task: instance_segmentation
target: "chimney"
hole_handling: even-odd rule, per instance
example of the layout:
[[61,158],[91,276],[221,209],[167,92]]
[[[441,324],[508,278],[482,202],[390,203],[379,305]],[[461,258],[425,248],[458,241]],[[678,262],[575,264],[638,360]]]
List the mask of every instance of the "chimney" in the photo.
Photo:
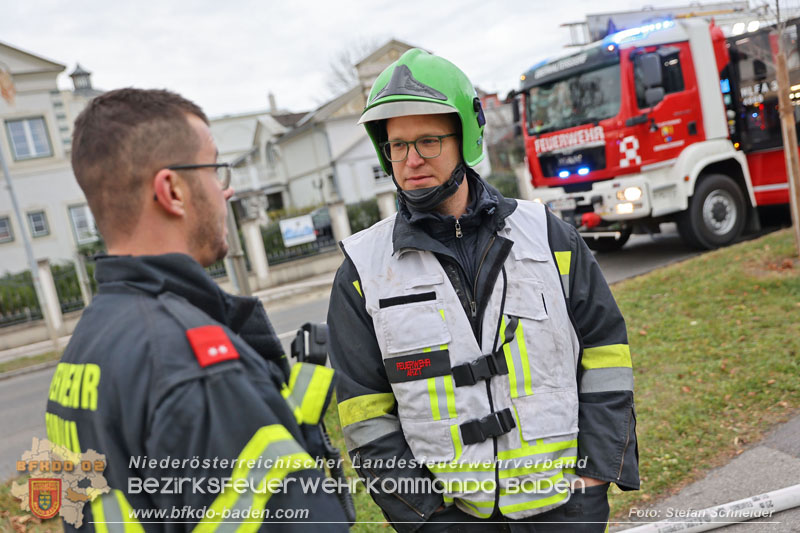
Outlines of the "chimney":
[[274,94],[270,91],[268,94],[269,105],[269,109],[271,114],[276,114],[278,110],[277,109],[276,102]]

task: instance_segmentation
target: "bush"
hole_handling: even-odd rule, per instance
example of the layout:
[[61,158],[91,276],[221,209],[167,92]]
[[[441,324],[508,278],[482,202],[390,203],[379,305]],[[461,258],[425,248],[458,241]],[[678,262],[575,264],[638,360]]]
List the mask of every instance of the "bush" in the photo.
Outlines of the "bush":
[[371,226],[380,220],[380,216],[377,199],[373,199],[367,200],[357,203],[347,205],[347,211],[352,233],[356,233]]
[[519,198],[520,196],[516,176],[512,173],[500,173],[491,175],[487,178],[487,182],[497,189],[502,195],[508,198]]

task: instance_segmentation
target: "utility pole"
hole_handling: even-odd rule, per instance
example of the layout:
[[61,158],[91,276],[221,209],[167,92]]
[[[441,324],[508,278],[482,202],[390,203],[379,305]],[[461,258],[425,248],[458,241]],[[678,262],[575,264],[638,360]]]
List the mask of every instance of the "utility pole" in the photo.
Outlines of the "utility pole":
[[798,152],[798,144],[794,111],[794,107],[789,97],[790,91],[790,83],[785,52],[784,35],[784,24],[780,18],[780,10],[779,1],[776,0],[776,7],[777,21],[776,28],[778,32],[778,50],[776,60],[776,73],[778,84],[779,112],[781,126],[789,189],[792,224],[796,247],[796,255],[800,255],[800,156]]
[[[0,164],[6,183],[21,238],[23,242],[35,292],[55,351],[59,351],[58,334],[56,330],[45,299],[39,276],[37,263],[34,257],[32,246],[27,233],[8,167],[0,147]],[[10,71],[5,65],[0,64],[0,95],[10,105],[14,104],[15,90]]]

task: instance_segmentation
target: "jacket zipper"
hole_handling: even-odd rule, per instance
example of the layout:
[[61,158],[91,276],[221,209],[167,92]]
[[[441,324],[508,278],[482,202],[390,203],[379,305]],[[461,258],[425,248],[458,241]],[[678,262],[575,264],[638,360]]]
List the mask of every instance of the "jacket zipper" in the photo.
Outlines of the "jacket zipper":
[[463,237],[463,234],[459,220],[460,219],[456,219],[455,224],[455,234],[456,238],[460,238],[459,239]]
[[473,284],[472,299],[470,303],[471,312],[474,319],[477,315],[477,306],[476,302],[477,286],[480,273],[485,260],[492,245],[495,239],[495,236],[492,236],[484,251],[479,264]]

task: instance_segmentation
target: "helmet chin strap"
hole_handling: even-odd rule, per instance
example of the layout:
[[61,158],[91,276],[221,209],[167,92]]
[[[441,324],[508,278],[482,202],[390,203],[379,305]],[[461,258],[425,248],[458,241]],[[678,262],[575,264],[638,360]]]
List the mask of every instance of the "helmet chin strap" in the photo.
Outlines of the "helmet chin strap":
[[398,196],[401,201],[414,210],[422,212],[429,212],[434,210],[445,200],[454,195],[465,178],[466,169],[462,160],[455,168],[446,182],[440,185],[432,187],[410,190],[402,190],[399,186],[394,176],[392,178],[398,190]]

